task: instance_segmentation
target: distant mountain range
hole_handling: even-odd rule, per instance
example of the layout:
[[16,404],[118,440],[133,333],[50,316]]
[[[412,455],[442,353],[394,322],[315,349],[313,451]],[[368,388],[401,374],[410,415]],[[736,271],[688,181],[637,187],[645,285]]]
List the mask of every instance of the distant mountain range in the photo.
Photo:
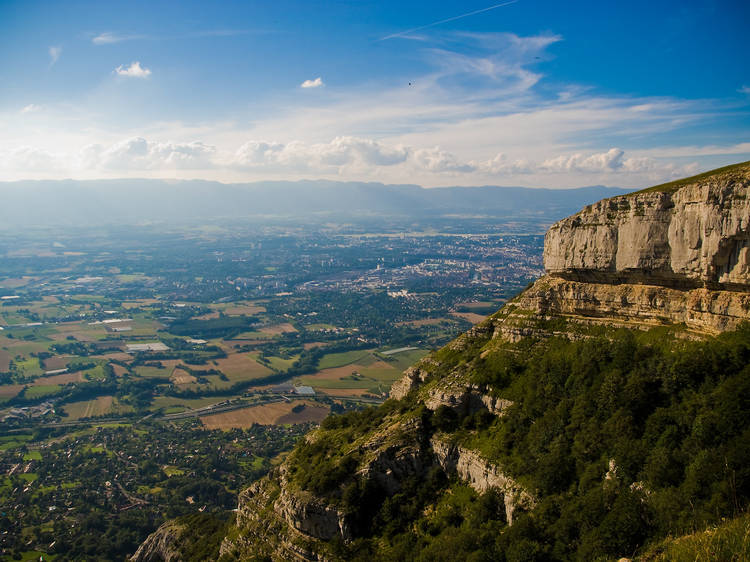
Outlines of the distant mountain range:
[[551,189],[496,186],[425,188],[415,185],[387,185],[376,183],[321,181],[270,181],[253,183],[231,184],[199,180],[179,181],[143,179],[79,180],[1,182],[0,187],[0,226],[60,225],[159,222],[178,222],[202,220],[233,219],[256,216],[310,217],[345,216],[352,218],[381,215],[423,218],[456,215],[492,217],[525,216],[556,221],[600,199],[626,193],[624,189],[596,186],[573,189]]

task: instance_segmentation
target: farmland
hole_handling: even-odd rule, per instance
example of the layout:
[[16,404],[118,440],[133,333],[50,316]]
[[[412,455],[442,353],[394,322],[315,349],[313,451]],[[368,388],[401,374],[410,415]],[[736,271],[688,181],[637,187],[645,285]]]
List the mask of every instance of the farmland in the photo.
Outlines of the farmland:
[[[73,559],[121,559],[166,518],[196,509],[190,500],[219,515],[234,505],[236,491],[265,472],[308,429],[330,414],[382,402],[402,371],[501,305],[539,271],[541,236],[488,237],[486,233],[456,235],[427,227],[414,235],[403,235],[403,225],[338,225],[328,222],[321,224],[202,225],[164,230],[154,227],[13,232],[0,231],[0,296],[0,326],[0,471],[0,512],[13,514],[12,505],[28,505],[21,518],[0,516],[0,522],[13,532],[0,537],[0,549],[26,557]],[[83,538],[91,524],[104,536],[108,529],[124,529],[118,543],[87,544]],[[58,542],[73,558],[51,548],[53,528]],[[466,223],[466,228],[498,229],[494,223]]]

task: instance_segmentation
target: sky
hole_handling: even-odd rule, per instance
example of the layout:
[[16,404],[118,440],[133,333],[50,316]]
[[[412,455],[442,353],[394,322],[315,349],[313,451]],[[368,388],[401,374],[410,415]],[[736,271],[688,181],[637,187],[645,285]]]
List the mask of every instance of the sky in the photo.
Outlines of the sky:
[[750,158],[750,3],[743,1],[574,2],[522,0],[409,1],[371,0],[327,2],[306,1],[75,1],[0,0],[0,182],[23,179],[176,178],[244,182],[264,180],[325,179],[439,186],[506,185],[557,188],[596,185],[641,188]]

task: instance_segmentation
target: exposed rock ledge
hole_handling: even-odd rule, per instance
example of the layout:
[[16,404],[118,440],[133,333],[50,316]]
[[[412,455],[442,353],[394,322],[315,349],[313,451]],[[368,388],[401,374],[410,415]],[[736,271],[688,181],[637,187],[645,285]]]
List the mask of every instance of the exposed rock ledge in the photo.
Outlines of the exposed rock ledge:
[[163,524],[144,541],[139,547],[136,552],[130,559],[131,562],[178,562],[182,559],[179,550],[179,545],[182,534],[185,530],[185,526],[179,524],[174,521],[169,521]]
[[456,474],[478,492],[484,492],[491,488],[496,488],[501,492],[504,498],[507,523],[512,524],[515,511],[520,510],[528,511],[534,507],[535,501],[533,497],[511,478],[503,473],[499,467],[485,460],[476,452],[447,442],[437,437],[433,437],[430,442],[438,463],[447,474]]
[[[424,398],[424,405],[434,412],[441,406],[446,406],[451,408],[461,415],[467,415],[482,410],[486,410],[490,413],[499,417],[504,415],[506,409],[512,405],[511,401],[487,394],[485,389],[476,384],[468,383],[463,373],[457,373],[442,380],[439,384],[429,390]],[[417,365],[406,370],[401,378],[393,383],[389,396],[396,399],[402,399],[412,390],[419,388],[427,381],[428,373]],[[492,327],[487,324],[484,328],[491,332]]]
[[617,285],[576,282],[545,275],[531,289],[522,294],[516,303],[520,308],[539,316],[564,316],[580,322],[594,323],[601,321],[609,325],[623,325],[633,327],[638,325],[649,326],[673,323],[685,323],[688,328],[698,332],[717,333],[736,328],[741,322],[750,320],[750,293],[704,289],[680,290],[650,285],[630,284]]
[[627,283],[650,284],[687,289],[701,287],[750,291],[750,163],[686,184],[674,190],[646,191],[603,200],[553,225],[545,235],[544,264],[547,272],[574,280],[598,283]]

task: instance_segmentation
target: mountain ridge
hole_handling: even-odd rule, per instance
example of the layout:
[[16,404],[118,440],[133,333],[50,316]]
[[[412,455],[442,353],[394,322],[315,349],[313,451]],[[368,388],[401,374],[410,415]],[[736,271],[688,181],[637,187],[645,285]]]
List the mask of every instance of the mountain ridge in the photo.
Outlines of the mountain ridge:
[[335,182],[320,180],[262,182],[229,184],[200,180],[137,180],[65,180],[55,181],[35,180],[0,183],[0,191],[4,204],[0,211],[0,222],[10,225],[47,224],[98,224],[152,221],[163,222],[242,218],[267,215],[286,216],[377,216],[381,215],[413,217],[447,216],[460,214],[490,216],[512,216],[520,214],[552,221],[563,217],[602,197],[624,193],[623,189],[595,186],[566,190],[494,186],[427,188],[409,184],[396,185],[356,182]]

